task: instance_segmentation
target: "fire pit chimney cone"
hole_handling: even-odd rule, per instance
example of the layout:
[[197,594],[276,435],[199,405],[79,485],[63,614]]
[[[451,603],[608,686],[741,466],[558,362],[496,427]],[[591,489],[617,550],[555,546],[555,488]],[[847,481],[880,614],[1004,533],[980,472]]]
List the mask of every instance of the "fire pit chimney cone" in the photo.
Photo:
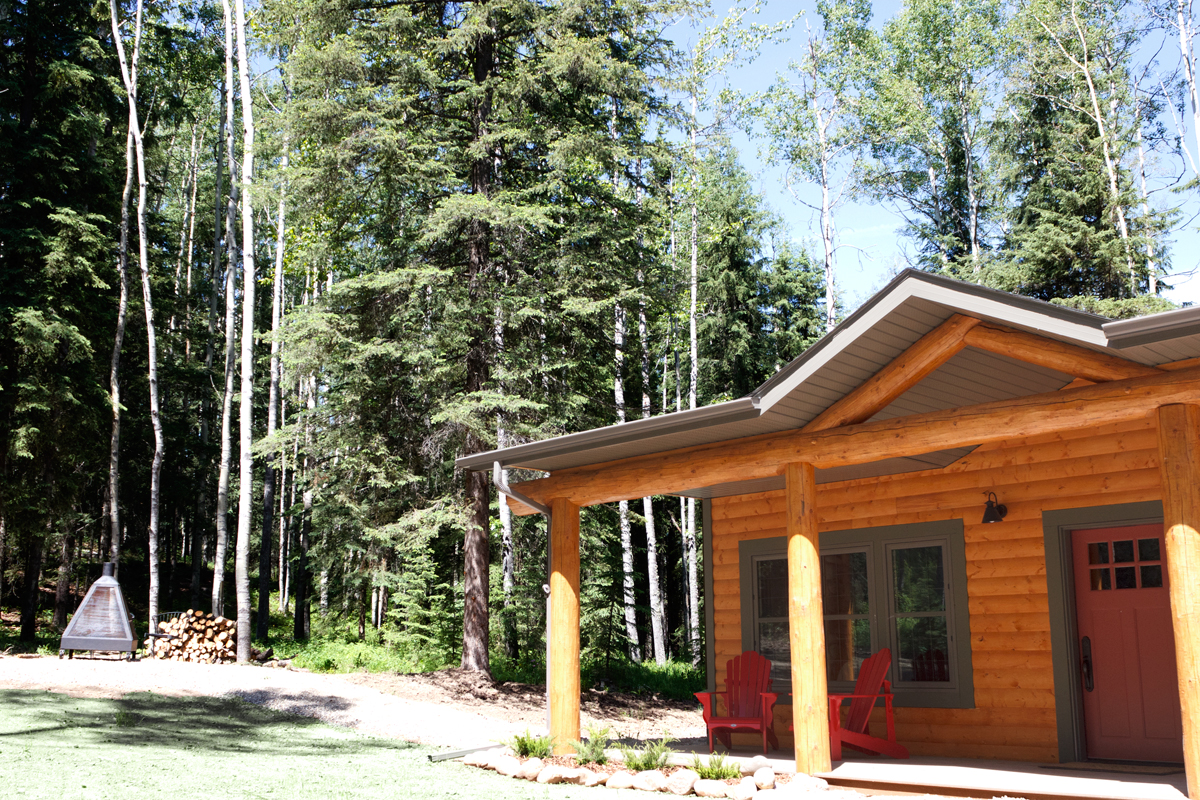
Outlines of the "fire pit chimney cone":
[[136,639],[119,584],[114,576],[115,566],[111,563],[104,563],[102,569],[102,575],[89,589],[85,597],[64,631],[60,645],[60,658],[64,652],[70,655],[75,651],[129,652],[132,657],[136,650]]

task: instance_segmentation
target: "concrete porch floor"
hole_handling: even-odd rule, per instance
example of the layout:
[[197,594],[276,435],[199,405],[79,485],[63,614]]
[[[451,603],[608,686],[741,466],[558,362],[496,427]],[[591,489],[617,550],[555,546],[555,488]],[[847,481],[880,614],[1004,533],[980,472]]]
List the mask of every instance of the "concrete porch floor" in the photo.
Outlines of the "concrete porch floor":
[[[905,760],[849,755],[844,761],[836,762],[830,772],[818,774],[832,785],[873,793],[896,793],[930,794],[978,798],[1008,797],[1029,800],[1055,800],[1072,798],[1094,798],[1098,800],[1187,800],[1186,778],[1181,765],[1175,774],[1158,775],[1110,772],[1098,770],[1061,769],[1058,765],[981,759],[962,759],[915,757]],[[689,766],[696,754],[708,755],[707,739],[686,739],[671,743],[672,763]],[[782,750],[773,750],[766,755],[771,765],[778,773],[794,773],[794,761]],[[742,762],[761,754],[758,750],[740,747],[726,754],[727,759]],[[724,752],[724,747],[718,744],[718,752]]]

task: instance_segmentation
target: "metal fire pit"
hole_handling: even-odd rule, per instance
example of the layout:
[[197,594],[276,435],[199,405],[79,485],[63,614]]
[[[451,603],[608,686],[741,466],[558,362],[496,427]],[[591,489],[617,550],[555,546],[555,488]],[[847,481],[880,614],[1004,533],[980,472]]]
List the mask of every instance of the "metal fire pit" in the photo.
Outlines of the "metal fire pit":
[[111,563],[104,563],[102,576],[89,589],[83,601],[66,628],[61,639],[59,657],[66,653],[71,657],[75,651],[129,652],[131,661],[135,655],[137,642],[118,581],[113,576],[115,566]]

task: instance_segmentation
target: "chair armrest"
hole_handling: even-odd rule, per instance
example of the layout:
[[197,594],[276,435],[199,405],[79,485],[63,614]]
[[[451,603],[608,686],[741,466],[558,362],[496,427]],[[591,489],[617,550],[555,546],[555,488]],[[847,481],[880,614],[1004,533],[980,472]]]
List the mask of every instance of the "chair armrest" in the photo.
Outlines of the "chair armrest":
[[828,695],[831,700],[835,698],[839,699],[862,698],[875,698],[877,699],[886,697],[890,695],[881,693],[877,694],[835,694],[832,693]]
[[773,719],[771,712],[779,697],[778,693],[768,692],[763,692],[761,695],[763,707],[763,717],[764,721]]
[[714,696],[720,693],[708,692],[697,692],[693,694],[702,706],[703,718],[706,722],[712,718],[713,714],[713,708]]

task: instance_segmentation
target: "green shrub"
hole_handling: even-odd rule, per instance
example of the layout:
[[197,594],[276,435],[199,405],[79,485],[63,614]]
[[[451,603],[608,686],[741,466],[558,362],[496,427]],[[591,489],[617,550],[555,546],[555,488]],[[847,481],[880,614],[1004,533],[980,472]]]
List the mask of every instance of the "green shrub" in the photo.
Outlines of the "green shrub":
[[520,757],[527,758],[548,758],[552,753],[552,737],[531,734],[527,728],[523,734],[518,734],[507,742]]
[[710,755],[706,762],[698,755],[694,757],[692,769],[703,779],[714,780],[723,780],[741,777],[741,771],[738,764],[726,761],[724,754],[715,753]]
[[666,766],[669,753],[668,745],[676,740],[665,735],[660,739],[646,745],[642,751],[622,745],[620,749],[623,755],[626,768],[632,771],[637,772],[648,770],[660,769]]
[[570,743],[577,755],[577,762],[581,764],[593,763],[599,765],[607,764],[608,757],[606,752],[611,742],[611,729],[607,727],[600,728],[593,726],[588,726],[587,731],[588,735],[586,741],[577,741]]

